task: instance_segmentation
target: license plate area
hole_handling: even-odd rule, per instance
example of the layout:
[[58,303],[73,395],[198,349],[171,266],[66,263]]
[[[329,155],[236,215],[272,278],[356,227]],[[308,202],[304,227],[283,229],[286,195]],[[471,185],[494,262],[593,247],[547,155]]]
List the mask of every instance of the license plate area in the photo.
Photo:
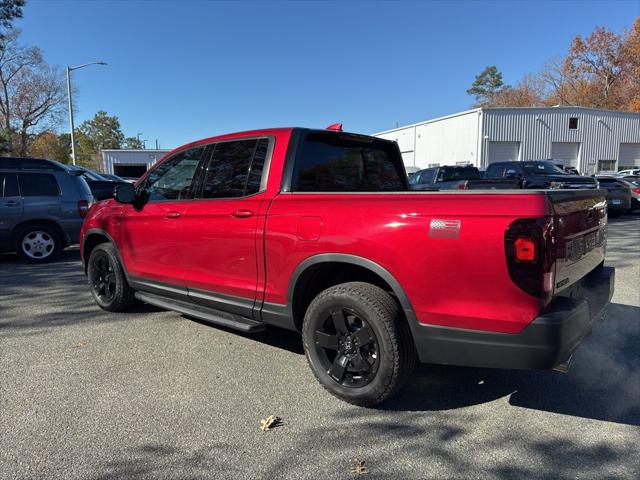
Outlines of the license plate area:
[[567,241],[566,244],[566,260],[573,262],[580,260],[582,257],[603,244],[604,236],[603,230],[599,229],[594,231]]

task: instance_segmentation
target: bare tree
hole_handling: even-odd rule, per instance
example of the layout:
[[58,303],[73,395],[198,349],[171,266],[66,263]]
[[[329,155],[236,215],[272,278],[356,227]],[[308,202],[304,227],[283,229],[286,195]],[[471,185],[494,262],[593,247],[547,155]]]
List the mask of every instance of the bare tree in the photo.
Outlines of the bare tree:
[[[55,125],[60,119],[60,114],[64,112],[65,105],[64,86],[62,71],[46,64],[43,59],[40,50],[36,47],[23,46],[18,41],[20,30],[11,29],[0,42],[0,121],[3,129],[10,133],[7,147],[12,154],[25,155],[27,150],[29,138],[37,127],[47,128]],[[16,140],[12,138],[16,134],[18,138],[16,147]]]

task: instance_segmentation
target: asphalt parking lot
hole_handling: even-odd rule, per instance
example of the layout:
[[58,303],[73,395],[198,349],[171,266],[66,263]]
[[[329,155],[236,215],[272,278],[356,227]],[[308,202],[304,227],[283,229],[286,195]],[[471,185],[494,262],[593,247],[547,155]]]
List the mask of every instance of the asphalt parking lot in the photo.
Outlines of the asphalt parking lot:
[[[23,265],[14,255],[0,255],[0,479],[70,479],[349,478],[351,458],[363,459],[368,470],[365,479],[496,478],[625,478],[640,479],[640,214],[610,221],[607,263],[617,267],[617,288],[607,319],[578,350],[569,373],[484,370],[422,365],[415,373],[410,386],[391,401],[374,410],[345,405],[324,392],[307,366],[297,334],[275,329],[249,337],[144,305],[125,315],[102,312],[93,302],[82,273],[77,250],[66,251],[58,262],[44,266]],[[265,433],[258,428],[260,420],[271,414],[282,417],[284,425]]]

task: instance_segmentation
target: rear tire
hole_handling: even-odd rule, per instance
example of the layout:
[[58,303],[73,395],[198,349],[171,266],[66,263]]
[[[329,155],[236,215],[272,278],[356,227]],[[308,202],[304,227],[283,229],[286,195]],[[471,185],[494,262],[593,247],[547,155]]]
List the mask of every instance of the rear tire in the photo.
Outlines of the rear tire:
[[17,254],[24,260],[30,263],[45,263],[53,260],[59,255],[63,248],[63,241],[58,231],[52,226],[45,224],[34,224],[18,228],[14,238],[14,244]]
[[119,260],[115,246],[110,243],[102,243],[94,248],[89,257],[87,271],[87,275],[92,295],[97,304],[103,309],[112,312],[119,312],[128,309],[135,301],[134,294],[134,290],[129,286],[122,266]]
[[362,406],[370,406],[380,403],[395,394],[408,380],[415,364],[416,354],[410,331],[402,316],[400,307],[389,294],[379,287],[364,282],[350,282],[331,287],[320,293],[309,305],[304,319],[302,335],[307,360],[314,374],[323,387],[333,395],[349,403]]

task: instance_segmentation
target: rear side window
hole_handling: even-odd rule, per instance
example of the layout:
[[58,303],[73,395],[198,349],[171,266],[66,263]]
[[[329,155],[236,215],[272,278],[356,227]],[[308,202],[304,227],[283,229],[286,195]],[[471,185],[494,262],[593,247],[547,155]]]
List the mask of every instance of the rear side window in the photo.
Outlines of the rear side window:
[[292,179],[292,191],[311,192],[406,191],[404,166],[395,146],[390,143],[362,137],[321,132],[309,132],[305,138],[297,154]]
[[260,190],[263,173],[268,147],[268,138],[255,139],[221,142],[215,145],[210,162],[205,170],[202,189],[201,198],[231,198],[240,197],[256,193]]
[[16,174],[12,173],[0,173],[0,198],[14,197],[19,196],[18,190],[18,186]]
[[178,153],[164,161],[151,171],[149,175],[144,182],[144,188],[147,193],[149,201],[159,201],[182,200],[193,198],[192,185],[195,173],[205,147],[195,147]]
[[488,177],[501,177],[503,176],[504,164],[490,164],[487,169],[486,172],[485,176]]
[[429,170],[424,170],[415,175],[418,177],[415,181],[416,182],[410,182],[416,185],[427,184],[431,184],[433,181],[436,170],[434,169],[427,169]]
[[50,174],[38,173],[19,173],[20,190],[23,197],[36,196],[56,196],[60,194],[58,183],[54,176]]

